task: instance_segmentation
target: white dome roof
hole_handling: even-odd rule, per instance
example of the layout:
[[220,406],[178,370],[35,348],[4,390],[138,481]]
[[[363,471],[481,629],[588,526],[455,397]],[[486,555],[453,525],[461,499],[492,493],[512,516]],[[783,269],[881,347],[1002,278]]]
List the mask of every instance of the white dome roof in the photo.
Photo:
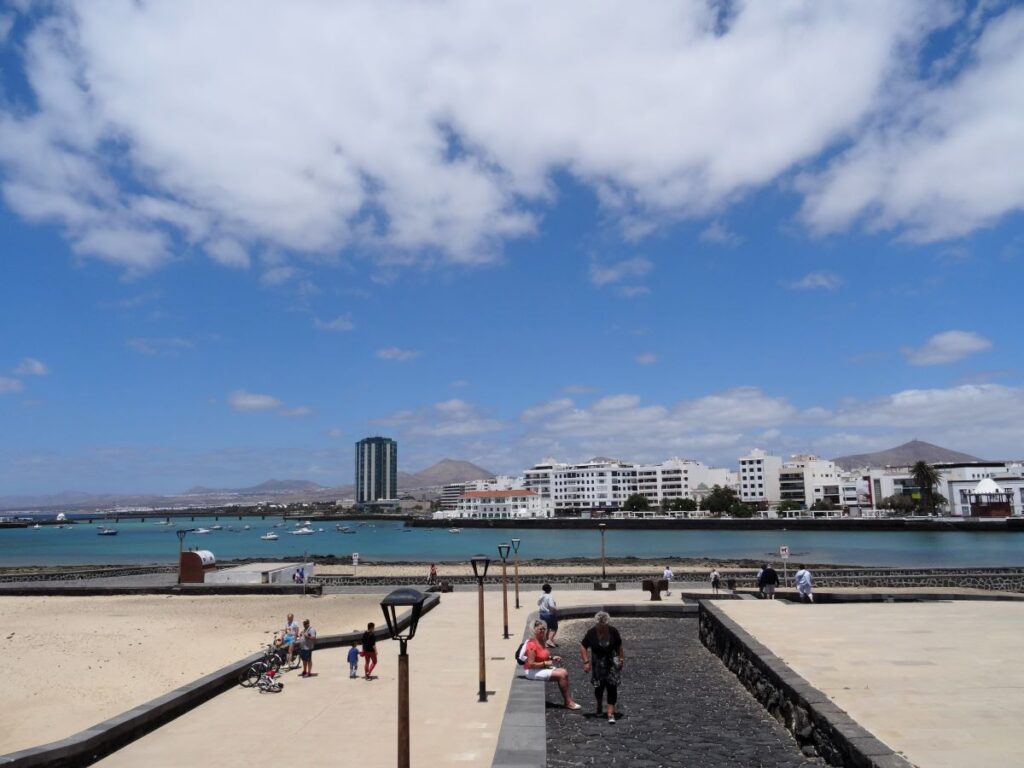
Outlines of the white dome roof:
[[976,485],[974,492],[976,494],[998,494],[1003,493],[1003,489],[993,480],[990,478],[984,478]]

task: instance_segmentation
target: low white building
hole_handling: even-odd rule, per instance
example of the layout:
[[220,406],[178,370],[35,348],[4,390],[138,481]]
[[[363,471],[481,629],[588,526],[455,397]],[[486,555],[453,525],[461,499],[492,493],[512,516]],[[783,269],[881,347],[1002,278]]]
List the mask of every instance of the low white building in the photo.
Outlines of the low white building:
[[771,455],[760,449],[754,449],[747,455],[739,458],[738,494],[741,502],[748,504],[777,504],[780,500],[779,474],[782,464],[782,457]]
[[550,499],[544,499],[534,492],[524,489],[502,489],[498,490],[468,491],[457,500],[455,509],[435,512],[433,518],[438,519],[542,519],[554,517],[553,506]]

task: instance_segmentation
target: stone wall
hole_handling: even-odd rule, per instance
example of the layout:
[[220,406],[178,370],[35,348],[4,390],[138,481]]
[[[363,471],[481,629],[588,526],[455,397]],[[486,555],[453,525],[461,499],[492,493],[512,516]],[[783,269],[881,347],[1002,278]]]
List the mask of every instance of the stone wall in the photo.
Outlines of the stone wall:
[[774,717],[792,733],[807,757],[819,756],[831,765],[846,768],[912,768],[908,762],[856,723],[824,694],[787,667],[784,663],[713,604],[702,601],[699,608],[700,638],[703,645],[720,658],[725,665],[764,707]]

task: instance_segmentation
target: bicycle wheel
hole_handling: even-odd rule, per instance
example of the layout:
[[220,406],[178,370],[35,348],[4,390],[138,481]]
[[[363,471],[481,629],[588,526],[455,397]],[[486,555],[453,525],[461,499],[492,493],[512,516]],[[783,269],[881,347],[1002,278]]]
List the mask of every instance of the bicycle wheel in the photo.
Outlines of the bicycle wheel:
[[242,687],[253,687],[259,682],[267,667],[263,662],[255,662],[240,673],[239,682]]
[[268,668],[274,670],[276,674],[281,668],[281,657],[276,653],[268,655],[264,660]]

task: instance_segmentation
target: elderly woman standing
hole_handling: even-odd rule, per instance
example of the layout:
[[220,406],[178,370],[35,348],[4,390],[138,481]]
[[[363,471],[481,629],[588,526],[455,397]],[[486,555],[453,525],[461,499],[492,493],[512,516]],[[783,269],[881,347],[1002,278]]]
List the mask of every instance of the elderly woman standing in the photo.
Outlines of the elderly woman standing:
[[617,702],[617,690],[620,680],[622,666],[624,662],[624,650],[620,634],[610,623],[610,615],[604,611],[599,611],[595,616],[595,624],[585,635],[581,642],[580,651],[585,673],[589,669],[597,703],[597,714],[602,715],[604,693],[607,689],[607,719],[610,724],[615,724],[615,706]]
[[548,627],[545,621],[539,619],[534,622],[533,629],[534,635],[525,645],[523,651],[527,657],[524,664],[526,678],[532,680],[553,681],[558,683],[566,709],[578,710],[582,707],[573,701],[569,691],[569,677],[567,669],[555,667],[555,663],[561,661],[561,656],[552,656],[547,646]]

